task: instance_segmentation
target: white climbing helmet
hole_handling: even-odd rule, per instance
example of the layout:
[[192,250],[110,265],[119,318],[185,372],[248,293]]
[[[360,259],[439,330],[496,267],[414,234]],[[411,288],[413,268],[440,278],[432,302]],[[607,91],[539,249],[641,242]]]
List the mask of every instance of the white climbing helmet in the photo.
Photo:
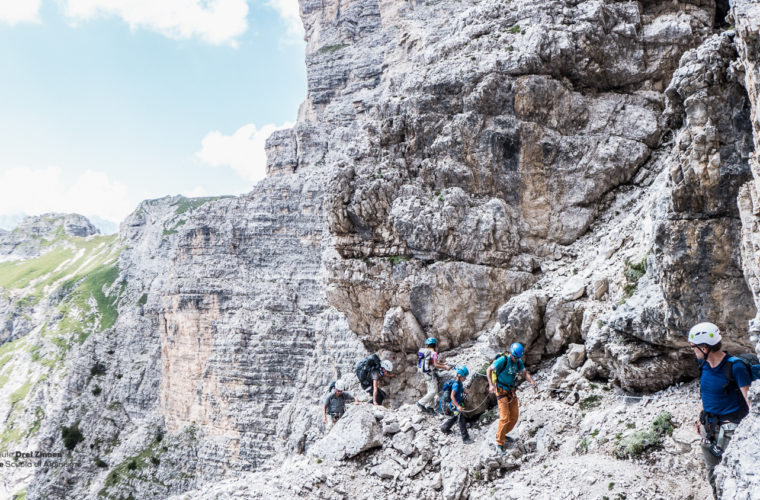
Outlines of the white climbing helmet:
[[688,336],[688,341],[693,344],[699,344],[716,345],[722,338],[718,327],[714,324],[709,322],[703,322],[692,327]]
[[386,359],[381,362],[381,366],[385,371],[389,371],[389,372],[393,370],[393,365],[391,361]]
[[340,380],[335,383],[335,390],[338,391],[344,391],[345,389],[345,385],[342,380],[341,382]]

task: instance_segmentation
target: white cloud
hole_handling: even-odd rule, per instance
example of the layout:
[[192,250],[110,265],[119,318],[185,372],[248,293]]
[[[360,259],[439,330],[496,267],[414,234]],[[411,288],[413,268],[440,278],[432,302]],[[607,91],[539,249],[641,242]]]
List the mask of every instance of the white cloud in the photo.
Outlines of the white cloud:
[[31,215],[37,215],[48,212],[78,213],[87,216],[96,215],[110,221],[119,222],[134,209],[134,205],[128,200],[126,187],[122,184],[112,180],[103,172],[86,171],[73,180],[64,177],[62,169],[55,167],[36,169],[20,167],[0,170],[0,213],[25,213]]
[[208,194],[203,186],[197,186],[182,192],[182,195],[188,197],[192,198],[197,197],[204,197]]
[[265,177],[266,171],[266,165],[265,142],[269,135],[276,130],[293,127],[293,123],[287,123],[279,126],[272,124],[265,125],[259,129],[253,124],[244,125],[231,135],[224,135],[218,131],[214,131],[207,134],[202,141],[202,150],[195,154],[203,162],[213,167],[229,166],[245,179],[255,182]]
[[236,45],[235,38],[245,32],[248,26],[246,18],[249,10],[246,0],[61,0],[66,15],[74,21],[86,21],[96,17],[113,15],[121,17],[133,29],[143,28],[155,31],[173,39],[184,39],[198,37],[214,45]]
[[266,5],[276,10],[285,23],[288,37],[302,41],[304,34],[304,30],[302,21],[300,17],[299,6],[298,0],[267,0]]
[[0,21],[12,25],[22,22],[39,22],[38,16],[41,0],[0,0]]

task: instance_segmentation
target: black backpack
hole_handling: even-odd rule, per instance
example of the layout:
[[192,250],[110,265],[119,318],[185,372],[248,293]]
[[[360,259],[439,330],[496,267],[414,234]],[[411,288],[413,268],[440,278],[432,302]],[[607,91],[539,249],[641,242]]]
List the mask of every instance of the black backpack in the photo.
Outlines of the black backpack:
[[362,389],[369,389],[373,384],[372,375],[373,371],[378,371],[381,366],[381,361],[377,354],[373,354],[368,357],[358,362],[355,368],[355,372],[360,382]]
[[733,364],[736,362],[740,362],[744,364],[750,375],[750,383],[760,377],[760,361],[754,353],[744,353],[733,356],[727,353],[728,357],[728,361],[724,366],[724,375],[728,380],[728,384],[724,389],[727,393],[731,389],[730,385],[737,385],[733,374]]
[[444,383],[442,390],[442,394],[440,399],[438,412],[448,416],[452,414],[450,406],[451,400],[451,394],[455,379],[450,379]]

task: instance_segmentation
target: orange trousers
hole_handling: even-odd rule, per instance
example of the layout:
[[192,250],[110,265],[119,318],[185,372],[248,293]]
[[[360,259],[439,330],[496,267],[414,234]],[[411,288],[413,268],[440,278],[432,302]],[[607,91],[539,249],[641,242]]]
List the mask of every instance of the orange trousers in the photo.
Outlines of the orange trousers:
[[499,446],[505,445],[506,435],[513,429],[517,422],[519,414],[518,405],[518,400],[514,393],[497,388],[496,393],[498,398],[498,403],[500,418],[497,431],[496,441]]

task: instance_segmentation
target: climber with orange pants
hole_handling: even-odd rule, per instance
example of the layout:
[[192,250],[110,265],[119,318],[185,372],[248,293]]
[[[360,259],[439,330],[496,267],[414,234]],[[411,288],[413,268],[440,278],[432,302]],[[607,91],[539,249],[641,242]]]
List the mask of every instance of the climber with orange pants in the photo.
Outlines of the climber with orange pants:
[[509,352],[502,353],[488,368],[486,373],[489,385],[489,393],[496,393],[500,417],[497,432],[496,441],[497,449],[500,454],[506,453],[507,434],[513,429],[517,422],[519,414],[518,401],[515,389],[516,375],[524,370],[526,379],[533,385],[535,391],[536,384],[529,372],[526,371],[522,358],[525,348],[519,343],[513,343]]

